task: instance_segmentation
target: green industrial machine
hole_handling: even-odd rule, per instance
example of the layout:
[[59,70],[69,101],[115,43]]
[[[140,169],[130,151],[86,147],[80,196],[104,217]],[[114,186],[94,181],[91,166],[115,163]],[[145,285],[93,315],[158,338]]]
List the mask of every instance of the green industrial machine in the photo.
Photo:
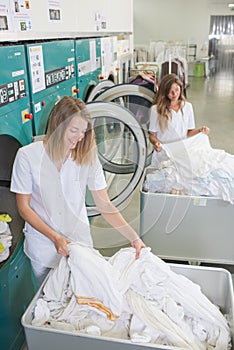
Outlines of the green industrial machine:
[[[2,350],[19,350],[24,342],[24,332],[21,323],[21,317],[27,306],[35,293],[35,287],[31,271],[30,263],[23,251],[23,227],[24,223],[18,213],[14,194],[10,192],[10,186],[12,167],[16,153],[19,147],[32,142],[32,116],[30,109],[30,105],[25,54],[23,45],[11,45],[7,46],[0,46],[1,67],[0,74],[0,213],[2,218],[6,213],[12,220],[8,223],[12,237],[12,243],[9,249],[9,253],[0,263],[0,334],[1,344],[0,346]],[[1,245],[0,253],[4,252],[5,246]]]
[[81,39],[75,41],[75,53],[77,69],[77,81],[79,92],[78,96],[86,102],[90,94],[93,89],[98,83],[102,77],[101,76],[102,69],[101,66],[101,45],[100,38],[94,38],[92,39]]
[[31,105],[33,116],[33,131],[34,135],[40,135],[45,133],[49,114],[56,102],[66,95],[77,97],[78,90],[76,85],[75,60],[75,44],[74,40],[57,40],[55,41],[51,41],[38,43],[28,44],[25,45],[28,69],[30,94],[31,98]]

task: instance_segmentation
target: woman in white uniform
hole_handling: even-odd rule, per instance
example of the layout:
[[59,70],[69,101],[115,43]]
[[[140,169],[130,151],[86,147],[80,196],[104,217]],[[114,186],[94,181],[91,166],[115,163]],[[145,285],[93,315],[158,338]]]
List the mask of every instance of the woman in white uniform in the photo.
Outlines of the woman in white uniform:
[[150,112],[149,139],[154,147],[154,151],[152,157],[151,165],[155,167],[159,167],[161,161],[168,159],[163,149],[162,144],[177,141],[197,134],[201,132],[208,134],[210,129],[206,126],[199,128],[195,128],[194,114],[192,104],[186,101],[183,92],[182,84],[176,74],[167,74],[161,80],[158,91],[155,96]]
[[19,212],[25,221],[24,233],[25,233],[24,251],[31,261],[32,267],[39,285],[41,284],[49,270],[57,265],[61,256],[69,256],[68,246],[69,242],[78,242],[89,247],[93,245],[85,203],[86,185],[91,192],[97,207],[106,220],[130,241],[132,245],[136,250],[136,258],[138,258],[141,250],[145,246],[137,234],[125,220],[120,213],[113,205],[108,196],[104,174],[98,158],[96,144],[90,116],[83,101],[66,95],[54,106],[49,119],[47,132],[43,141],[39,141],[20,148],[16,156],[12,174],[11,191],[16,193],[16,199]]

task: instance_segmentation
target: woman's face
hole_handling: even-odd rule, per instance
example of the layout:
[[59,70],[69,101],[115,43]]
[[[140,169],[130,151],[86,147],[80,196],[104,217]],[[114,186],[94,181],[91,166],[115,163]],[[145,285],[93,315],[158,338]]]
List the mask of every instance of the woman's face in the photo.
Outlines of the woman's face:
[[177,101],[178,100],[180,96],[181,90],[180,86],[176,83],[173,83],[171,86],[170,90],[167,97],[173,102],[173,101]]
[[69,123],[64,135],[65,142],[65,146],[66,148],[71,150],[75,148],[78,142],[80,142],[84,137],[87,130],[88,123],[85,120],[78,116],[74,116]]

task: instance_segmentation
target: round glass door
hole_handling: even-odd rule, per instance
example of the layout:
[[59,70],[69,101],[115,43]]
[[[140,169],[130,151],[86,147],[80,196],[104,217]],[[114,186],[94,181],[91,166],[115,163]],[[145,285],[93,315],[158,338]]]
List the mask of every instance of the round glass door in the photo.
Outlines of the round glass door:
[[[105,174],[107,183],[109,196],[114,205],[118,206],[124,202],[132,193],[138,184],[144,171],[146,162],[146,140],[144,132],[135,118],[132,112],[118,104],[110,102],[92,102],[87,104],[88,110],[93,120],[100,161],[101,161]],[[100,214],[92,201],[92,197],[88,195],[86,199],[86,204],[89,216],[94,216]]]
[[115,85],[115,83],[110,80],[104,80],[102,81],[101,81],[95,86],[94,87],[90,93],[88,97],[86,102],[91,102],[95,100],[98,96],[100,94],[107,89]]
[[[94,97],[94,101],[109,101],[114,102],[125,108],[132,112],[132,113],[142,129],[144,131],[147,142],[147,151],[146,166],[150,165],[152,156],[153,148],[151,144],[148,139],[149,113],[149,108],[151,107],[154,96],[154,92],[148,88],[140,85],[128,84],[120,84],[108,88],[104,90]],[[128,171],[130,172],[132,171],[131,164]]]

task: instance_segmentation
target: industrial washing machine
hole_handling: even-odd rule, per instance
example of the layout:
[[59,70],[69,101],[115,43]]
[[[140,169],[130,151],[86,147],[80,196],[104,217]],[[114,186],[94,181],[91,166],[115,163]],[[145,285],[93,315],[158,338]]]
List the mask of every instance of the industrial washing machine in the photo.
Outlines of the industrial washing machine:
[[[0,46],[1,63],[2,67],[0,74],[0,164],[0,214],[6,214],[11,218],[11,222],[8,223],[12,237],[12,243],[9,249],[9,254],[0,264],[0,325],[1,350],[20,349],[24,341],[24,333],[20,321],[22,315],[35,292],[34,282],[31,273],[31,267],[28,259],[23,252],[22,246],[23,242],[23,234],[22,230],[24,223],[18,213],[15,200],[15,196],[10,190],[11,173],[15,155],[19,147],[32,142],[32,116],[30,109],[30,105],[27,72],[25,54],[23,45]],[[2,244],[0,251],[3,252],[5,247]]]
[[75,41],[75,54],[76,62],[77,70],[76,68],[78,90],[79,88],[78,97],[86,101],[94,87],[96,86],[102,77],[101,56],[101,43],[100,38],[94,38],[92,39],[81,39]]
[[115,36],[106,36],[108,37],[104,37],[100,38],[101,44],[101,60],[102,72],[102,76],[104,80],[110,80],[115,83],[120,83],[119,78],[119,70],[117,58],[117,37]]
[[28,68],[30,93],[31,99],[31,105],[33,116],[33,131],[34,135],[40,135],[45,133],[49,114],[56,102],[66,95],[77,97],[78,90],[76,85],[75,60],[75,45],[74,40],[59,40],[55,41],[52,41],[30,44],[25,45]]
[[[86,104],[89,112],[94,120],[94,126],[99,154],[99,158],[102,164],[106,178],[109,196],[114,205],[125,211],[131,209],[134,193],[141,179],[146,162],[146,140],[145,135],[131,111],[113,102],[93,102]],[[130,243],[113,228],[109,228],[105,221],[100,215],[92,201],[91,196],[87,196],[86,203],[88,214],[91,219],[91,229],[95,247],[101,251],[105,255],[110,255],[120,247]],[[115,121],[119,126],[113,131],[107,126]],[[138,221],[134,215],[133,220]],[[102,228],[100,231],[100,224]]]

